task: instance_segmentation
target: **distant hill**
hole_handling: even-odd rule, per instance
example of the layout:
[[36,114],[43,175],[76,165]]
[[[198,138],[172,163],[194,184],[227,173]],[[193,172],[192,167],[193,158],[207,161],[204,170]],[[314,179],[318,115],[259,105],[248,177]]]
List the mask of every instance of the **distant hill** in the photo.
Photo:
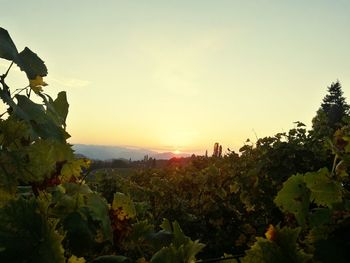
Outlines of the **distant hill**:
[[191,156],[191,154],[185,153],[175,154],[171,152],[162,152],[164,153],[160,153],[153,155],[152,155],[149,157],[155,158],[159,160],[163,159],[166,160],[176,157],[187,157]]
[[145,155],[147,155],[152,158],[161,159],[170,159],[174,157],[187,157],[191,155],[186,153],[182,154],[175,154],[171,152],[164,152],[162,153],[146,149],[138,148],[127,147],[117,146],[91,145],[81,144],[74,144],[73,148],[76,154],[79,154],[91,159],[101,160],[120,159],[125,159],[129,160],[130,159],[134,161],[143,159]]

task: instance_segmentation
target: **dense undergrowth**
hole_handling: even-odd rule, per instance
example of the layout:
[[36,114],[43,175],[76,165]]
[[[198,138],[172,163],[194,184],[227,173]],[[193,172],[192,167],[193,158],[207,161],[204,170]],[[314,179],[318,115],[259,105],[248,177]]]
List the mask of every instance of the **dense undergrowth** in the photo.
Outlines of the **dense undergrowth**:
[[[90,160],[75,157],[73,150],[67,142],[66,120],[69,106],[64,92],[59,93],[55,99],[44,93],[42,88],[47,84],[42,80],[47,74],[47,69],[43,61],[27,47],[20,53],[6,30],[0,28],[0,58],[9,60],[9,69],[0,76],[0,97],[6,110],[0,118],[0,262],[197,262],[349,262],[350,239],[348,234],[350,227],[349,176],[347,172],[350,160],[350,132],[347,119],[349,108],[342,96],[340,83],[333,83],[313,121],[313,127],[309,132],[300,121],[288,132],[260,139],[254,143],[248,142],[240,149],[240,153],[230,152],[224,156],[193,156],[184,163],[173,160],[161,169],[143,168],[124,175],[108,170],[87,175],[84,171],[89,166]],[[29,85],[22,89],[14,89],[7,84],[6,77],[15,64],[28,76]],[[39,103],[33,101],[33,97],[43,102]]]

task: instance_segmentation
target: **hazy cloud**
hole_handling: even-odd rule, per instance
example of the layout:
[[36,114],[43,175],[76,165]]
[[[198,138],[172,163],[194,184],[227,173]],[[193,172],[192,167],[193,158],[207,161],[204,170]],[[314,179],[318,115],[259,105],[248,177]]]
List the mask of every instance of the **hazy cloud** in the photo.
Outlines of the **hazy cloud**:
[[49,81],[55,83],[56,83],[62,86],[69,87],[76,87],[81,88],[79,87],[84,87],[88,86],[91,82],[87,80],[84,80],[76,78],[61,78],[49,77]]

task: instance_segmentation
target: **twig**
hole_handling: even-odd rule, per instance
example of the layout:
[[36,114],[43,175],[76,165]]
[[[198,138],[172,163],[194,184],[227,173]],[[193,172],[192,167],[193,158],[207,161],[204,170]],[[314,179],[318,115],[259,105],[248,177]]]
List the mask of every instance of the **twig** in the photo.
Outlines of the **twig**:
[[9,67],[6,72],[6,73],[1,77],[6,78],[14,62],[12,61]]
[[[27,86],[21,89],[17,89],[13,91],[11,95],[13,99],[15,96],[16,95],[20,93],[24,90],[28,88],[29,86],[28,84]],[[13,94],[17,91],[18,91],[14,96]]]

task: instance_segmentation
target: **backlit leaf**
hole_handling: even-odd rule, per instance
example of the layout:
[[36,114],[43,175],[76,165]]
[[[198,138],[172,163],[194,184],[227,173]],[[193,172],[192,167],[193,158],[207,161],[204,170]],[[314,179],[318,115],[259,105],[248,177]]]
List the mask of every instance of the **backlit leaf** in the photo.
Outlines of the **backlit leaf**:
[[306,173],[304,177],[304,181],[309,189],[311,190],[311,198],[316,204],[325,206],[330,207],[334,204],[342,201],[342,188],[340,182],[338,182],[329,178],[329,173],[326,167],[316,172],[312,172]]
[[43,81],[43,77],[38,75],[34,78],[36,79],[29,79],[29,85],[32,90],[36,93],[40,92],[44,89],[42,89],[43,86],[47,86],[48,84]]
[[121,220],[132,218],[134,218],[136,215],[136,211],[133,203],[129,196],[119,192],[118,192],[114,194],[114,198],[112,204],[112,209],[116,211],[118,211],[118,218]]
[[86,261],[83,257],[79,257],[79,258],[74,255],[72,255],[68,260],[68,262],[66,263],[85,263]]
[[306,222],[306,218],[308,214],[309,205],[310,203],[309,199],[310,195],[310,191],[307,188],[304,182],[303,175],[298,174],[292,176],[283,184],[283,188],[279,191],[274,201],[279,208],[284,212],[290,213],[294,214],[297,220],[300,225],[304,225]]
[[23,51],[19,53],[18,57],[19,57],[18,63],[17,63],[21,70],[25,72],[29,80],[30,80],[36,79],[37,75],[42,77],[46,76],[48,72],[47,69],[46,64],[45,66],[44,61],[39,58],[36,53],[32,52],[27,46]]
[[17,49],[8,32],[4,29],[0,27],[0,58],[3,58],[8,60],[12,60],[12,61],[16,59],[18,55],[18,53]]
[[18,102],[17,106],[14,110],[14,114],[20,119],[25,120],[31,128],[31,130],[33,137],[38,138],[38,137],[46,139],[51,138],[63,142],[65,142],[67,135],[63,128],[56,124],[52,118],[47,114],[45,109],[42,105],[34,103],[30,99],[25,96],[21,95],[15,95]]
[[63,248],[61,244],[62,238],[55,230],[55,224],[50,224],[46,217],[46,215],[40,211],[39,205],[35,199],[25,200],[21,198],[20,199],[8,202],[8,205],[0,209],[0,247],[6,248],[0,252],[0,257],[2,262],[18,262],[41,263],[53,262],[64,263],[65,261]]

